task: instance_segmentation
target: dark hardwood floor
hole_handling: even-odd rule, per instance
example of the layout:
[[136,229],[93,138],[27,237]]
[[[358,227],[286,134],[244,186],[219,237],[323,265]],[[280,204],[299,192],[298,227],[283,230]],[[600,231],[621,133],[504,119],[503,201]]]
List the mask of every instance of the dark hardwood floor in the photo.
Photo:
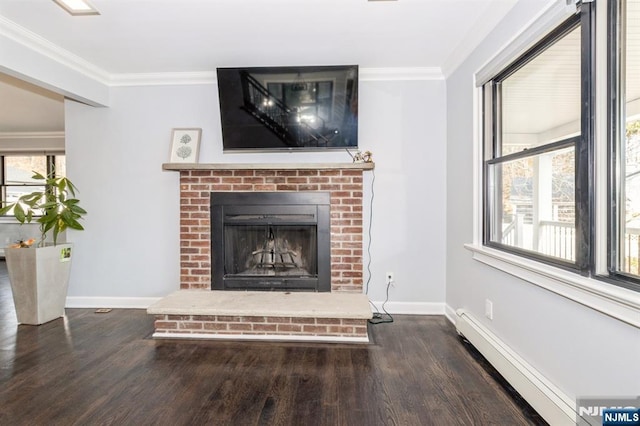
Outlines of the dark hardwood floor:
[[446,425],[528,425],[545,424],[534,411],[500,382],[500,378],[475,350],[458,337],[453,327],[443,316],[397,316],[394,323],[370,326],[373,343],[366,345],[194,341],[164,341],[151,339],[152,319],[142,310],[115,309],[105,315],[90,309],[67,309],[67,317],[37,327],[17,325],[4,262],[0,263],[0,425]]

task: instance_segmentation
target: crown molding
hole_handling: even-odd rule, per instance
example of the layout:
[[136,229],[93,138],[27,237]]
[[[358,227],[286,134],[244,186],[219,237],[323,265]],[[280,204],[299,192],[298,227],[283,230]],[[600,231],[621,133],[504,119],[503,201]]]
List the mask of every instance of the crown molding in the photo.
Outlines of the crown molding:
[[36,154],[55,154],[64,152],[65,136],[65,131],[44,131],[40,132],[0,132],[0,153],[6,152],[10,152],[14,154],[20,154],[22,153],[30,155]]
[[[173,73],[143,73],[113,74],[109,79],[108,85],[114,87],[137,86],[187,85],[192,84],[215,84],[217,80],[216,72],[175,72]],[[401,81],[406,80],[410,81],[421,80],[443,80],[444,76],[439,68],[435,67],[418,67],[414,68],[360,68],[359,75],[361,81]]]
[[116,74],[111,75],[109,79],[108,85],[113,87],[136,86],[151,86],[174,85],[207,84],[215,84],[217,80],[216,72],[174,72],[170,73],[138,73]]
[[[144,73],[116,74],[112,75],[109,81],[110,86],[120,87],[124,86],[167,85],[212,84],[216,83],[217,77],[215,72],[177,72],[175,73]],[[361,81],[405,81],[428,80],[443,80],[444,76],[439,67],[418,67],[408,68],[360,68],[359,75]]]
[[[5,36],[30,49],[73,70],[110,87],[139,86],[181,85],[198,84],[216,84],[216,71],[191,72],[129,73],[111,74],[91,63],[17,24],[0,15],[0,34]],[[431,80],[444,80],[444,75],[440,67],[411,67],[365,68],[361,67],[359,71],[361,81],[408,81]]]
[[40,36],[13,22],[0,15],[0,34],[42,55],[103,84],[108,85],[109,78],[109,74],[100,68],[76,55],[62,48]]
[[360,68],[359,73],[359,77],[361,81],[405,81],[428,80],[442,80],[445,78],[440,67],[391,67],[389,68]]
[[42,132],[0,132],[0,140],[13,139],[61,139],[65,138],[65,131],[44,131]]

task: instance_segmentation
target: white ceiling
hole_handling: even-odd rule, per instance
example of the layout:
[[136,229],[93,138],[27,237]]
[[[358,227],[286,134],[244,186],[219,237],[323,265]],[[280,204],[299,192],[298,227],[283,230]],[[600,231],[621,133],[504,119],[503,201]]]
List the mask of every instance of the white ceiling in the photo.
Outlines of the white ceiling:
[[[348,0],[90,0],[101,14],[97,16],[71,16],[51,0],[0,0],[0,26],[3,19],[52,44],[54,48],[110,77],[147,73],[210,72],[221,66],[305,65],[316,64],[357,64],[362,68],[398,68],[421,67],[449,70],[467,56],[513,5],[518,0],[408,0],[386,1]],[[0,132],[15,131],[33,131],[29,122],[29,110],[44,111],[51,106],[39,107],[32,89],[20,103],[36,102],[33,108],[14,109],[4,107],[0,116]],[[4,102],[19,94],[6,77],[0,80],[0,99]],[[61,130],[59,119],[49,121],[36,114],[37,127],[55,126],[50,131]],[[52,96],[44,95],[41,100],[47,105]]]
[[110,74],[211,71],[220,66],[334,64],[357,64],[363,67],[442,67],[458,48],[465,49],[471,43],[477,44],[517,0],[408,0],[386,1],[348,0],[91,0],[102,15],[72,17],[51,0],[0,0],[0,15],[91,63]]

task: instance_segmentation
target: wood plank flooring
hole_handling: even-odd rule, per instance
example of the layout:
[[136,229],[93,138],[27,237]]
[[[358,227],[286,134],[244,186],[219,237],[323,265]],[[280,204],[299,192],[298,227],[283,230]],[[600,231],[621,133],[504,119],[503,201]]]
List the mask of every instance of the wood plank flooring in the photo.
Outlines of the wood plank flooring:
[[67,317],[41,326],[17,326],[3,261],[0,263],[0,425],[446,425],[536,425],[544,423],[536,413],[500,383],[500,378],[472,348],[458,337],[453,327],[443,316],[397,316],[393,324],[370,325],[371,345],[152,340],[153,319],[142,310],[115,309],[109,314],[99,314],[90,309],[67,309]]

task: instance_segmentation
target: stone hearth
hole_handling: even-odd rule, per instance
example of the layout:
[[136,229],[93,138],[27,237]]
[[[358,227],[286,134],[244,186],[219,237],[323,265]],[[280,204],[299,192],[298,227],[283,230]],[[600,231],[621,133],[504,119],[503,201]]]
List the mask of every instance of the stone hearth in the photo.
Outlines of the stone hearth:
[[366,295],[351,293],[263,292],[241,291],[212,291],[182,290],[169,295],[150,307],[147,312],[155,316],[155,338],[228,339],[332,341],[359,343],[368,342],[367,320],[371,318],[371,311]]
[[[180,177],[180,292],[171,295],[149,308],[148,313],[156,316],[156,337],[226,338],[249,337],[278,340],[367,341],[366,325],[371,313],[367,298],[363,293],[363,171],[374,169],[373,163],[321,164],[188,164],[172,163],[163,165],[164,170],[179,171]],[[331,291],[323,298],[320,293],[250,292],[211,291],[211,237],[209,213],[211,192],[228,192],[322,191],[330,193],[330,227]],[[283,303],[296,299],[289,309],[274,311],[268,302],[275,297]],[[248,292],[252,300],[265,299],[253,308],[246,307]],[[299,308],[305,303],[327,305],[322,309]],[[349,308],[335,310],[335,306],[342,306],[341,298],[350,300]],[[244,293],[231,296],[218,293]]]

